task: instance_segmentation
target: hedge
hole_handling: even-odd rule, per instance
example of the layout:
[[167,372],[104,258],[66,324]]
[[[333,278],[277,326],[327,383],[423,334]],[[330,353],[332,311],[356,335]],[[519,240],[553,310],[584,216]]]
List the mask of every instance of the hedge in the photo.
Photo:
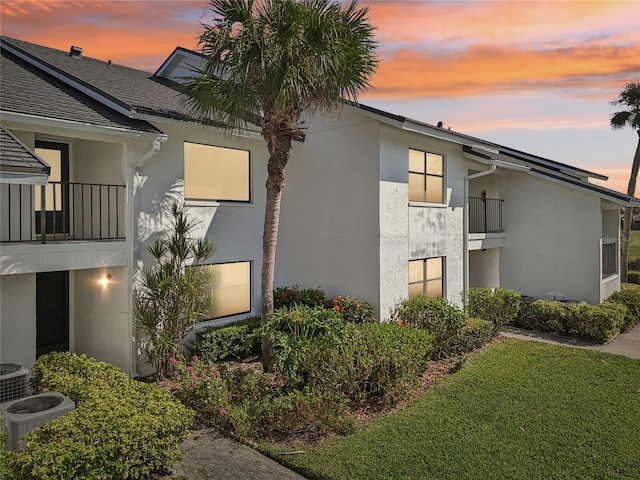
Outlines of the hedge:
[[627,307],[628,311],[621,329],[622,332],[630,330],[636,325],[640,323],[640,285],[622,283],[620,291],[613,294],[606,300],[609,302],[613,302],[625,305]]
[[237,322],[221,326],[209,327],[200,331],[196,332],[196,337],[190,346],[191,354],[198,356],[204,363],[216,363],[225,360],[237,360],[260,352],[260,337],[253,334],[260,327],[261,321],[260,317],[248,317],[247,319]]
[[475,317],[493,322],[495,331],[502,326],[512,322],[517,316],[519,312],[521,303],[521,295],[517,292],[500,288],[470,288],[467,293],[465,302],[468,316]]
[[453,355],[472,351],[483,346],[490,341],[495,330],[493,322],[479,318],[467,318],[466,324],[462,327],[458,336],[454,341],[450,349],[449,353]]
[[628,310],[626,306],[611,302],[604,303],[599,305],[579,304],[545,300],[524,301],[520,313],[514,324],[530,329],[593,340],[603,343],[610,340],[617,335],[624,324]]
[[106,363],[67,352],[56,352],[40,357],[32,370],[32,386],[36,392],[57,391],[71,398],[76,404],[76,410],[43,425],[25,436],[25,450],[7,453],[7,464],[14,477],[38,480],[64,478],[100,480],[105,479],[145,479],[155,473],[164,471],[183,455],[179,445],[187,437],[195,414],[155,385],[136,382],[125,373]]

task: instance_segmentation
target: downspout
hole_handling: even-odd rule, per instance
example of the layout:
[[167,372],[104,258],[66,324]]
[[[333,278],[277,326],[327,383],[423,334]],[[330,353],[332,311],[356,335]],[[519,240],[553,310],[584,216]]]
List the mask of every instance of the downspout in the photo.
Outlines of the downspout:
[[492,174],[496,171],[496,166],[493,160],[489,160],[489,169],[464,177],[464,195],[463,224],[464,224],[463,231],[463,290],[462,294],[464,303],[469,286],[469,248],[468,244],[469,230],[469,180]]
[[130,206],[128,210],[130,217],[127,222],[129,231],[128,240],[128,253],[129,257],[128,274],[128,291],[132,293],[129,296],[129,312],[131,339],[132,344],[130,364],[130,373],[132,377],[137,376],[137,336],[136,327],[133,317],[133,302],[134,280],[134,273],[136,265],[135,250],[137,243],[137,239],[134,239],[135,227],[137,212],[137,197],[138,181],[136,177],[137,170],[143,166],[149,160],[159,152],[161,142],[167,142],[167,135],[158,135],[152,142],[151,149],[144,154],[139,160],[127,165],[127,183],[131,187],[127,189],[127,200]]

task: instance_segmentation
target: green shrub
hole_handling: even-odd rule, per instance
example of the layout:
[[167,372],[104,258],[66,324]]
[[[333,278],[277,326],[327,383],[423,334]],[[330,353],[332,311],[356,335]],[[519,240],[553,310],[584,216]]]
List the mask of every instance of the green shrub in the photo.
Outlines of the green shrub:
[[255,335],[255,331],[260,327],[261,321],[260,317],[248,317],[247,319],[230,324],[219,326],[209,327],[200,331],[196,332],[196,336],[190,347],[191,354],[199,357],[202,362],[209,363],[214,363],[226,360],[237,360],[250,355],[260,353],[260,337]]
[[414,296],[402,301],[391,312],[392,319],[399,324],[412,326],[424,329],[435,336],[435,356],[443,356],[458,334],[465,322],[465,315],[460,309],[441,298],[432,298],[424,296]]
[[326,300],[324,303],[325,308],[332,309],[340,313],[345,321],[356,323],[378,322],[375,316],[375,309],[371,304],[358,298],[354,299],[346,295],[342,296],[338,296],[332,300]]
[[490,321],[494,324],[494,331],[502,326],[512,322],[516,317],[520,309],[521,301],[521,295],[517,292],[500,288],[470,288],[467,293],[466,300],[466,306],[468,315]]
[[295,304],[301,304],[310,307],[314,307],[318,305],[323,305],[325,298],[325,292],[319,288],[301,289],[296,285],[292,286],[285,286],[279,287],[274,290],[274,310],[276,310],[283,307],[288,309],[292,308]]
[[275,311],[271,316],[269,322],[261,329],[260,336],[268,335],[272,336],[272,366],[282,374],[289,386],[304,380],[302,368],[302,361],[307,354],[311,345],[322,337],[331,337],[334,341],[339,342],[346,324],[342,318],[339,312],[319,306],[310,307],[304,304],[296,304],[289,310],[282,308]]
[[515,325],[531,329],[603,342],[610,340],[619,333],[628,311],[624,305],[610,302],[599,305],[578,304],[544,300],[535,300],[524,303]]
[[4,424],[4,419],[0,410],[0,478],[10,478],[6,463],[6,446],[8,439],[8,432],[3,428]]
[[193,356],[191,360],[187,361],[181,358],[177,359],[172,359],[175,380],[179,381],[181,385],[179,392],[179,397],[185,403],[195,408],[197,407],[198,411],[208,410],[223,409],[229,402],[229,393],[226,384],[223,379],[221,371],[225,371],[219,366],[203,363],[197,356]]
[[622,283],[620,291],[616,292],[607,299],[608,302],[613,302],[622,304],[627,307],[628,311],[621,329],[622,332],[628,331],[636,325],[640,323],[640,285],[626,283]]
[[452,354],[458,354],[472,351],[483,346],[491,340],[494,332],[494,326],[493,322],[486,320],[472,317],[467,319],[466,324],[462,327],[458,336],[454,341],[449,352]]
[[640,257],[635,257],[637,258],[629,258],[628,265],[628,271],[640,271]]
[[7,452],[9,470],[18,478],[41,479],[65,478],[82,479],[112,479],[147,478],[155,472],[163,471],[182,456],[181,441],[188,435],[193,419],[193,412],[171,398],[169,394],[155,385],[136,382],[123,372],[108,364],[70,353],[55,352],[41,357],[32,369],[32,384],[36,392],[57,391],[77,402],[75,410],[40,427],[25,436],[26,443],[24,451]]
[[633,284],[640,284],[640,271],[634,270],[630,270],[629,269],[628,274],[627,282]]

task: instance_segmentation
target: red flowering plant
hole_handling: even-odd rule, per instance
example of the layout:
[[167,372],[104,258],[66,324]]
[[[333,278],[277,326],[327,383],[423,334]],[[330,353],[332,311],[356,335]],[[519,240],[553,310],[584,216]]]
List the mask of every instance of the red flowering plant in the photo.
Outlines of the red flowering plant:
[[179,382],[181,387],[179,395],[185,402],[207,410],[222,414],[226,412],[225,407],[229,404],[230,396],[227,386],[223,378],[224,371],[219,366],[207,364],[201,361],[195,354],[188,362],[181,357],[177,358],[171,357],[170,362],[173,367],[175,379]]
[[324,304],[325,308],[332,309],[340,313],[345,321],[356,323],[363,323],[376,322],[375,311],[371,304],[358,298],[353,299],[347,295],[342,296],[338,296],[331,300],[325,301]]
[[274,309],[283,308],[290,309],[296,304],[304,305],[312,308],[318,305],[322,305],[325,300],[325,292],[319,288],[300,289],[297,284],[293,286],[283,286],[279,287],[274,290]]

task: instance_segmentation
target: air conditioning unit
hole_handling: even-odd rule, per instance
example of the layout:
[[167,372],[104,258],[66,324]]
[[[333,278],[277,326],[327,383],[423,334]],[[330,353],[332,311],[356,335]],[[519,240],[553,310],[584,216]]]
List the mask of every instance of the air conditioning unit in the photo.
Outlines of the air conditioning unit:
[[7,363],[0,364],[0,403],[2,403],[21,398],[26,397],[27,393],[29,370],[20,365]]
[[24,446],[23,436],[38,427],[75,409],[75,403],[63,394],[56,392],[46,392],[21,399],[10,401],[0,405],[8,434],[7,450],[22,450]]

